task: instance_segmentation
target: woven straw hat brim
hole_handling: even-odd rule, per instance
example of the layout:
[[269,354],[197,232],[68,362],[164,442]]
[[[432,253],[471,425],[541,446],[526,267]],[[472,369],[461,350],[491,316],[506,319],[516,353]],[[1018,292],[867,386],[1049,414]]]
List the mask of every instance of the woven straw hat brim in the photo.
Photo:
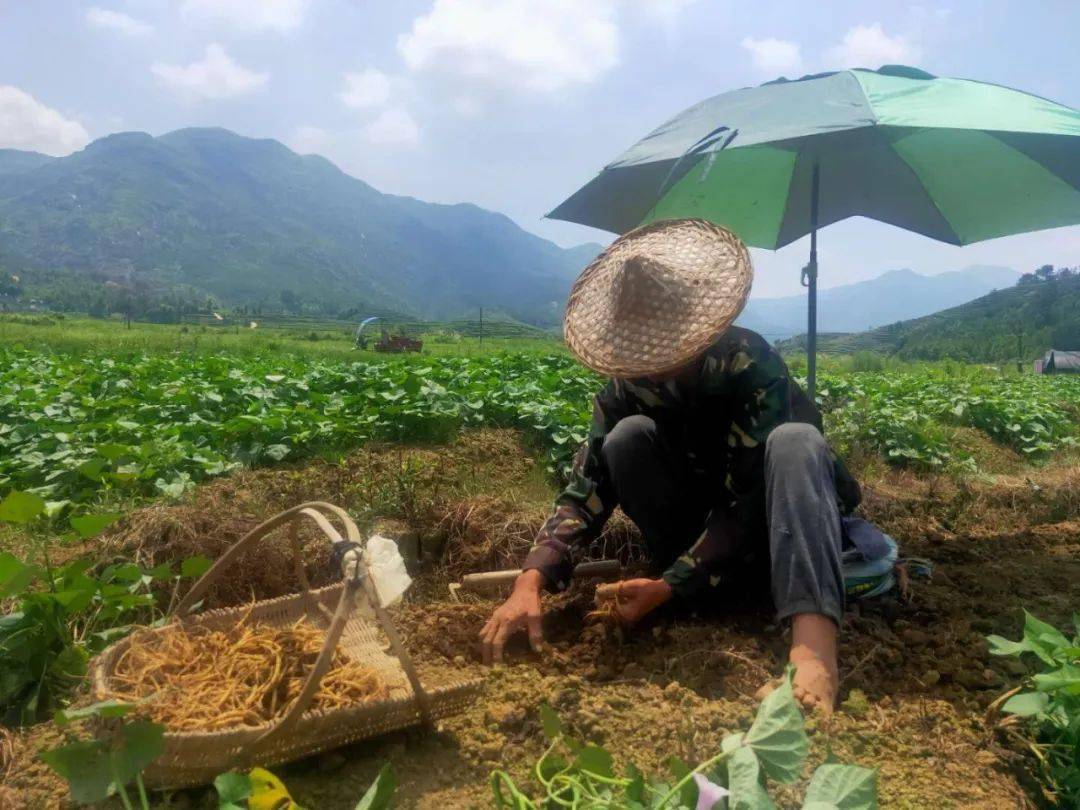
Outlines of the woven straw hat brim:
[[570,291],[564,322],[564,335],[567,345],[583,364],[608,377],[631,378],[662,374],[679,369],[703,352],[730,326],[746,304],[754,276],[748,249],[734,233],[700,218],[661,221],[637,228],[616,240],[583,271]]

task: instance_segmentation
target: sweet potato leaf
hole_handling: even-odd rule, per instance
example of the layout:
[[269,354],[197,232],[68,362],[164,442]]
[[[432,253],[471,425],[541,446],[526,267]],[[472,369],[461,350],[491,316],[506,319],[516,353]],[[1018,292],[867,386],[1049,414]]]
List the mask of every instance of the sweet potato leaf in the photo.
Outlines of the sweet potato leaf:
[[807,789],[804,807],[809,807],[811,803],[821,803],[840,810],[877,810],[877,771],[852,765],[824,764],[817,768]]
[[782,681],[762,702],[755,719],[744,739],[744,744],[753,750],[767,775],[781,783],[790,784],[798,779],[809,750],[809,742],[804,730],[804,721],[793,695],[790,672]]
[[397,786],[397,780],[389,762],[382,766],[375,780],[357,804],[354,810],[386,810],[392,806],[393,796]]

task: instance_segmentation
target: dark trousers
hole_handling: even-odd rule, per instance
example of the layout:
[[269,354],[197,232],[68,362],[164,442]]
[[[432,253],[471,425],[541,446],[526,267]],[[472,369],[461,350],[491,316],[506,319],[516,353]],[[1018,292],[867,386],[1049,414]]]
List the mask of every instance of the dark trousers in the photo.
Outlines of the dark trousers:
[[665,568],[707,532],[701,548],[707,548],[712,582],[728,583],[744,574],[742,584],[760,574],[770,582],[774,605],[781,621],[805,612],[829,616],[839,623],[843,608],[843,583],[841,565],[842,530],[834,479],[834,466],[822,434],[812,424],[788,423],[773,429],[765,445],[764,498],[757,503],[732,505],[731,496],[716,477],[698,472],[700,459],[694,459],[695,448],[676,446],[650,417],[637,415],[620,420],[606,438],[601,453],[612,487],[623,510],[641,530],[654,563]]

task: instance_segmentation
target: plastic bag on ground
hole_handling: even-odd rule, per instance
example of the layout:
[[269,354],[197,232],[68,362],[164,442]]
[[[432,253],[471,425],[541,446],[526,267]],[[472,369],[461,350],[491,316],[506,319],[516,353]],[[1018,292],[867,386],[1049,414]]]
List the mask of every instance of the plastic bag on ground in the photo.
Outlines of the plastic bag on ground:
[[413,581],[407,572],[404,561],[394,540],[375,533],[366,541],[365,559],[382,606],[389,607],[397,603]]

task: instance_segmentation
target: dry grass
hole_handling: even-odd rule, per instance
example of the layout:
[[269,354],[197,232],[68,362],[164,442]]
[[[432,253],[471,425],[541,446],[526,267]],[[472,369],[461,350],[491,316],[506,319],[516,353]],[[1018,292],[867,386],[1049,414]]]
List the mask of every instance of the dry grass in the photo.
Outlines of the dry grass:
[[[550,503],[551,489],[518,435],[509,430],[479,430],[464,433],[450,445],[435,447],[369,446],[350,455],[340,465],[317,461],[291,467],[246,471],[202,485],[178,503],[161,503],[132,510],[118,525],[84,549],[98,556],[133,559],[146,566],[179,561],[198,553],[214,559],[263,520],[284,509],[309,500],[331,501],[348,509],[363,529],[397,527],[418,536],[420,562],[439,562],[455,527],[460,530],[462,504],[496,497],[505,505],[505,521],[511,528],[538,525]],[[287,538],[281,533],[269,538],[239,561],[232,576],[221,579],[208,596],[208,606],[231,605],[296,592]],[[323,537],[302,527],[303,554],[313,585],[325,584],[335,577],[328,568],[329,550]]]
[[864,486],[863,513],[899,540],[914,539],[949,540],[961,535],[971,537],[1008,536],[1036,532],[1040,526],[1050,526],[1080,520],[1080,464],[1064,464],[1028,469],[1019,473],[988,476],[965,480],[943,475],[921,475],[892,471]]
[[[424,570],[434,570],[441,583],[474,571],[514,568],[520,564],[548,513],[555,493],[518,434],[508,430],[467,431],[449,445],[434,447],[369,446],[352,454],[339,465],[318,461],[292,467],[243,472],[202,485],[182,502],[138,508],[102,540],[106,556],[133,557],[146,566],[200,554],[215,558],[264,518],[304,500],[327,500],[345,506],[363,527],[410,538],[410,559]],[[1043,527],[1080,520],[1080,465],[1073,462],[965,479],[949,475],[918,474],[862,464],[865,497],[862,511],[900,541],[947,540],[954,537],[1036,533]],[[296,591],[287,542],[278,536],[252,552],[210,596],[210,604],[234,604]],[[643,559],[639,533],[618,509],[601,535],[583,556],[588,559],[616,558],[626,563]],[[304,535],[304,556],[314,583],[324,584],[332,579],[325,541],[313,533]],[[1012,458],[1002,460],[999,466],[1012,467]]]

